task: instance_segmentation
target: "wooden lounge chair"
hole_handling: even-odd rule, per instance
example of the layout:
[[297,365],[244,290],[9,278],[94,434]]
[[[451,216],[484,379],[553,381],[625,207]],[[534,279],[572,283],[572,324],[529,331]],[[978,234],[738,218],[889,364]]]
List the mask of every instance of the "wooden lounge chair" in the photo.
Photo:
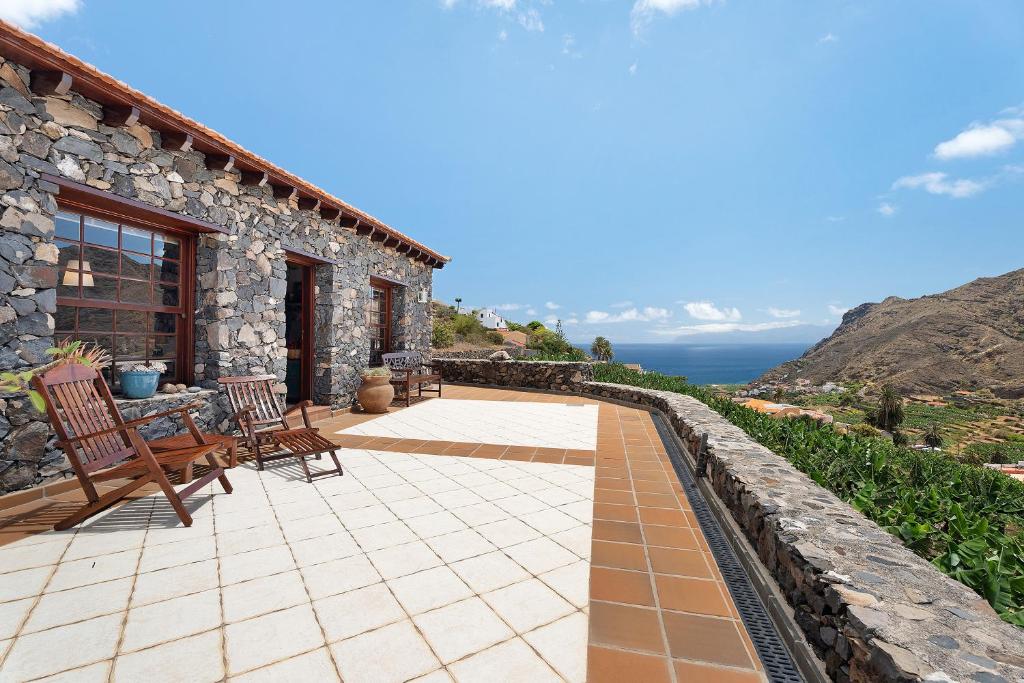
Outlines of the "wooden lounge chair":
[[[56,530],[68,529],[121,500],[134,491],[151,482],[157,482],[184,526],[191,526],[192,519],[182,501],[217,478],[227,494],[233,492],[230,483],[213,454],[222,445],[218,442],[207,442],[204,434],[197,429],[188,412],[192,406],[188,405],[129,421],[123,419],[104,379],[96,368],[73,363],[60,366],[32,379],[33,388],[43,396],[50,421],[58,436],[58,443],[69,459],[88,501],[84,506],[55,525]],[[191,442],[155,453],[138,432],[138,427],[159,418],[179,414],[192,437]],[[191,470],[191,464],[204,457],[209,465],[209,472],[178,492],[166,477],[168,472]],[[130,479],[126,485],[99,495],[94,483],[116,479]]]
[[414,351],[403,351],[382,354],[382,362],[392,373],[391,383],[400,393],[398,398],[404,398],[408,408],[411,404],[411,394],[413,387],[417,388],[419,398],[423,395],[424,387],[437,383],[437,389],[425,389],[429,392],[436,393],[440,398],[442,389],[442,377],[440,372],[435,372],[429,364],[424,362],[421,353]]
[[[273,384],[277,379],[272,375],[254,376],[224,377],[217,380],[225,387],[241,433],[243,441],[256,460],[258,470],[264,470],[264,463],[285,458],[298,458],[308,482],[312,483],[313,478],[335,474],[344,475],[336,453],[341,447],[320,435],[318,429],[312,425],[307,409],[314,404],[306,399],[285,413],[273,390]],[[335,465],[335,469],[311,473],[306,462],[306,456],[313,456],[320,460],[323,453],[329,453]],[[287,418],[300,411],[305,427],[292,429]]]

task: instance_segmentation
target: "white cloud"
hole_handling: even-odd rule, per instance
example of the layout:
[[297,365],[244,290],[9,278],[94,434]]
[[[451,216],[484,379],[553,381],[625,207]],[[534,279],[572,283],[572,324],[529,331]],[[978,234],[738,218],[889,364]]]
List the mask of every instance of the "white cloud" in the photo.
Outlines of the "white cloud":
[[770,330],[787,328],[801,325],[801,321],[793,320],[787,321],[777,321],[758,323],[721,322],[660,328],[652,330],[654,334],[665,336],[688,336],[713,333],[749,332],[760,332]]
[[725,307],[720,309],[710,302],[704,301],[699,302],[689,302],[684,305],[685,309],[690,316],[699,320],[722,321],[739,321],[742,317],[740,311],[736,308]]
[[557,324],[559,320],[557,316],[553,315],[547,315],[543,321],[545,325],[553,326]]
[[575,317],[571,317],[563,321],[563,324],[568,325],[575,325],[579,323],[579,319]]
[[638,62],[634,61],[628,68],[628,69],[630,76],[632,76],[636,74],[638,66]]
[[532,308],[527,308],[525,312],[527,314],[525,315],[533,316],[537,315],[537,313],[536,309]]
[[0,18],[16,25],[24,29],[32,29],[42,23],[58,18],[63,15],[74,13],[80,9],[81,5],[80,0],[0,0]]
[[946,195],[956,198],[965,198],[970,197],[986,189],[986,183],[968,179],[951,179],[945,172],[930,172],[912,176],[905,176],[898,179],[893,185],[893,189],[923,189],[930,194],[939,195]]
[[557,310],[561,308],[561,306],[555,302],[549,301],[545,303],[545,307],[549,310]]
[[625,308],[633,306],[633,302],[629,300],[617,302],[610,304],[610,308]]
[[497,311],[515,311],[524,309],[529,308],[530,304],[508,303],[504,303],[502,304],[493,305],[490,307]]
[[769,315],[775,318],[783,319],[796,318],[800,316],[801,312],[799,309],[785,309],[773,307],[769,307],[767,311]]
[[[527,31],[544,32],[544,25],[539,12],[535,8],[530,8],[518,14],[517,19],[520,25]],[[508,0],[514,5],[515,0]],[[494,0],[499,2],[503,0]]]
[[1024,134],[1024,119],[1008,119],[987,124],[974,124],[951,139],[940,143],[935,147],[934,156],[943,161],[992,155],[1005,151],[1014,145]]
[[883,202],[878,206],[877,211],[882,215],[886,217],[891,217],[897,212],[897,208],[893,205],[887,202]]
[[655,307],[646,307],[641,310],[633,307],[614,314],[603,311],[590,311],[586,314],[585,321],[592,324],[601,323],[646,322],[665,320],[673,315],[668,309]]
[[508,36],[508,34],[506,30],[502,29],[498,34],[498,40],[503,42],[507,40]]
[[574,34],[570,33],[565,33],[562,37],[562,45],[563,43],[562,52],[563,54],[575,59],[582,57],[582,55],[576,48],[576,40]]
[[845,221],[845,216],[827,216],[825,220],[832,223],[836,223]]
[[833,304],[829,304],[828,309],[831,315],[840,317],[850,310],[848,307],[841,307]]
[[631,12],[631,18],[632,28],[635,34],[641,33],[645,27],[653,21],[655,15],[659,13],[669,16],[673,15],[680,11],[691,10],[707,5],[713,4],[716,0],[636,0]]
[[818,44],[822,44],[833,43],[838,42],[839,38],[831,32],[829,32],[817,40]]

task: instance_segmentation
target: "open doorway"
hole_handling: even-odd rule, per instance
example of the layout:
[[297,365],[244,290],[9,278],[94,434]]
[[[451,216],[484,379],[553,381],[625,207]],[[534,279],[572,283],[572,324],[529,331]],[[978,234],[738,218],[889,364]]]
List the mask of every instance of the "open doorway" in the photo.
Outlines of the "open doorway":
[[287,263],[287,291],[285,299],[285,338],[287,350],[287,363],[286,376],[287,396],[286,401],[290,405],[312,398],[313,362],[313,331],[314,265],[289,259]]

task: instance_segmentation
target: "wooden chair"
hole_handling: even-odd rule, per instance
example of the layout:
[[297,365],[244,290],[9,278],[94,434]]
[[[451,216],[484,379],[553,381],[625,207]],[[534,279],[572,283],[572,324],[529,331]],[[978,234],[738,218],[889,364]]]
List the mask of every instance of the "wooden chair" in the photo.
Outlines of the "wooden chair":
[[[312,478],[335,474],[344,475],[336,453],[341,447],[320,435],[318,428],[312,426],[307,409],[314,404],[310,401],[303,401],[285,413],[273,391],[273,384],[277,379],[272,375],[255,376],[224,377],[217,380],[225,387],[244,442],[257,461],[257,469],[263,471],[265,462],[286,458],[298,458],[308,482],[312,483]],[[305,456],[313,456],[319,460],[324,453],[329,453],[335,465],[335,469],[310,474]],[[292,429],[287,417],[301,411],[305,427]]]
[[[32,379],[33,388],[43,396],[50,421],[58,436],[58,443],[69,459],[88,501],[83,507],[55,525],[56,530],[67,529],[105,509],[150,482],[156,482],[185,526],[191,526],[192,520],[182,501],[217,478],[227,494],[232,492],[232,487],[214,455],[220,444],[208,442],[204,434],[197,429],[188,412],[188,405],[129,421],[123,419],[104,379],[97,369],[73,363],[60,366]],[[192,437],[191,443],[155,453],[137,431],[138,427],[159,418],[179,414]],[[202,457],[209,463],[209,472],[179,491],[175,491],[166,473],[183,470]],[[100,496],[94,483],[115,479],[130,479],[129,483]]]
[[418,396],[422,397],[425,386],[437,383],[437,389],[427,389],[428,392],[435,393],[440,397],[442,389],[442,377],[440,372],[434,372],[432,366],[424,362],[420,353],[415,351],[403,351],[383,354],[382,359],[383,363],[392,373],[391,383],[396,389],[401,391],[400,398],[404,397],[407,407],[411,405],[411,392],[414,385],[418,390]]

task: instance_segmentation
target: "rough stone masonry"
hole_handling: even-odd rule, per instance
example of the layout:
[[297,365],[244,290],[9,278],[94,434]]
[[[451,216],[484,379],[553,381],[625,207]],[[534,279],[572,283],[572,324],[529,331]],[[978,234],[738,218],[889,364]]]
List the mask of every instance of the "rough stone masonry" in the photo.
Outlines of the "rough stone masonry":
[[[314,402],[338,407],[350,404],[360,371],[369,361],[367,317],[370,275],[382,276],[405,284],[395,289],[392,340],[394,349],[428,350],[431,331],[429,303],[417,303],[419,290],[431,291],[432,268],[322,218],[318,212],[299,209],[295,199],[275,199],[269,186],[242,186],[238,171],[208,170],[202,152],[162,150],[159,132],[138,123],[123,127],[104,126],[101,106],[72,90],[66,95],[38,97],[30,89],[30,72],[21,65],[0,59],[0,371],[23,369],[46,361],[45,350],[53,345],[54,317],[57,308],[58,252],[53,239],[60,188],[42,178],[43,173],[63,177],[102,191],[224,227],[227,234],[206,234],[197,238],[194,335],[195,381],[214,390],[221,375],[274,374],[283,382],[286,367],[284,294],[286,289],[285,248],[296,249],[333,262],[316,268]],[[0,397],[0,493],[22,488],[66,472],[68,465],[60,452],[46,444],[53,441],[48,425],[22,397]],[[227,427],[223,407],[215,409],[220,428]],[[324,147],[337,144],[325,134]]]

